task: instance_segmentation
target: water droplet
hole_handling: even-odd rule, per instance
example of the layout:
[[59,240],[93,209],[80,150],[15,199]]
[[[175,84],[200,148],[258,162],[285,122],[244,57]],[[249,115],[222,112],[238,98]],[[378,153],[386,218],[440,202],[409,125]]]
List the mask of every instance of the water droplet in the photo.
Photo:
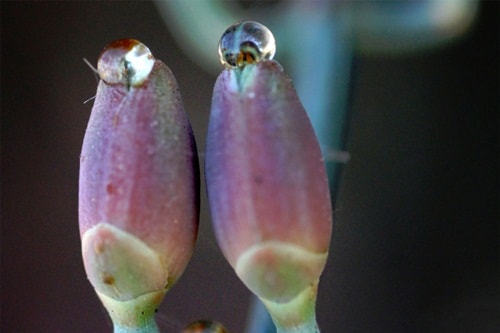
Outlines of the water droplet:
[[130,88],[130,86],[139,86],[147,79],[155,63],[155,59],[149,49],[142,43],[134,39],[121,39],[113,42],[106,46],[100,55],[98,60],[97,69],[99,75],[102,80],[109,84],[123,84]]
[[182,332],[183,333],[227,333],[227,329],[221,324],[215,321],[207,320],[200,320],[193,322],[186,326]]
[[252,21],[242,21],[231,26],[224,32],[219,42],[218,50],[221,63],[229,67],[241,67],[251,63],[272,59],[276,51],[276,45],[274,37],[271,31],[265,26],[260,23]]

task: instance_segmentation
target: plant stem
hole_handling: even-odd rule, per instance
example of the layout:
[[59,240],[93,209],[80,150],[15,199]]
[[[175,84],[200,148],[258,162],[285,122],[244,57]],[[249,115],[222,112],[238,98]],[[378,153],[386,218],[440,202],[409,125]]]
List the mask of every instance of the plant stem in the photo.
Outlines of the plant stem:
[[160,331],[154,317],[151,317],[141,324],[143,324],[143,326],[137,327],[130,327],[122,326],[115,324],[114,325],[114,333],[160,333]]
[[293,299],[286,303],[279,303],[262,299],[261,299],[268,310],[276,327],[278,333],[320,333],[316,320],[315,310],[318,282],[318,280],[304,290]]
[[134,299],[126,301],[119,301],[108,297],[98,292],[97,293],[110,316],[114,327],[114,333],[161,333],[155,319],[155,314],[167,290],[159,290],[161,291],[154,292],[140,296]]
[[315,316],[313,317],[315,318],[310,318],[310,320],[299,325],[291,327],[281,327],[277,326],[277,333],[319,333],[320,331],[316,321]]

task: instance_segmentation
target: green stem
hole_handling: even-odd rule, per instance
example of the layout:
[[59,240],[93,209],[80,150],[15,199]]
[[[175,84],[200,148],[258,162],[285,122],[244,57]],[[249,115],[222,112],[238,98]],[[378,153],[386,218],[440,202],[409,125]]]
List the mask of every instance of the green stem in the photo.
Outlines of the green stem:
[[154,317],[149,317],[143,324],[143,326],[134,327],[120,326],[116,324],[114,324],[114,333],[160,333],[160,331]]
[[316,320],[315,310],[318,282],[318,280],[304,290],[293,299],[286,303],[280,303],[267,300],[261,299],[268,310],[276,327],[278,333],[320,333]]
[[299,325],[291,327],[281,327],[277,326],[277,333],[319,333],[320,331],[316,321],[315,316],[313,317],[315,318],[310,318],[310,320]]
[[167,290],[162,290],[143,295],[131,300],[122,301],[116,300],[98,292],[97,293],[111,318],[114,328],[114,333],[161,333],[155,319],[155,314]]

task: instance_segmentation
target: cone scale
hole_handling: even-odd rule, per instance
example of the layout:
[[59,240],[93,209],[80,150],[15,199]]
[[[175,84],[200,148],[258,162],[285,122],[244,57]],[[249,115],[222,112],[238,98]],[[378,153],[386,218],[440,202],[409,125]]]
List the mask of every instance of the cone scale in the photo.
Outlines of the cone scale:
[[166,292],[178,279],[184,270],[192,254],[198,227],[199,193],[199,174],[195,143],[189,122],[183,108],[177,84],[171,70],[160,61],[153,58],[146,46],[134,40],[122,40],[111,43],[101,54],[98,64],[98,69],[101,79],[84,139],[80,161],[79,198],[79,220],[83,259],[88,278],[113,320],[115,332],[157,332],[154,315]]
[[220,75],[215,84],[207,139],[205,167],[209,203],[216,237],[224,255],[245,285],[265,303],[277,327],[285,332],[301,331],[305,325],[313,326],[307,332],[316,332],[314,308],[318,281],[327,259],[332,229],[331,206],[326,173],[320,148],[309,120],[290,80],[276,60],[266,60],[236,68],[227,68]]

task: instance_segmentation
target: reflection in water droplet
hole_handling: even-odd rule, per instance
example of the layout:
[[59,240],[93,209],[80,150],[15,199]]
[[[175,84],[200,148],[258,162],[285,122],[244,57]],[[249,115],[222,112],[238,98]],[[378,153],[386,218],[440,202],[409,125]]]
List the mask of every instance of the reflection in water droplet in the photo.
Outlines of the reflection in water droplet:
[[133,39],[122,39],[113,42],[106,46],[100,55],[98,61],[97,70],[101,79],[109,84],[124,84],[129,88],[132,86],[136,87],[142,84],[148,77],[155,63],[155,59],[150,51],[145,45],[138,41]]
[[272,59],[276,51],[276,45],[274,37],[271,31],[265,26],[257,22],[251,21],[243,21],[229,27],[223,34],[219,42],[218,50],[221,63],[229,67],[241,67],[251,63]]

